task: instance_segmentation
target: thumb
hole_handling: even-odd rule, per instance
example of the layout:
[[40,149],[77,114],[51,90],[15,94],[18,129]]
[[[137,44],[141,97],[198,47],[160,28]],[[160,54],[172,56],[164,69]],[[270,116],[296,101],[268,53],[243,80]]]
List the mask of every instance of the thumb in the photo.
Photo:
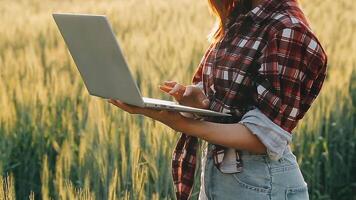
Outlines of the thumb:
[[184,97],[192,95],[193,91],[193,88],[188,86],[187,86],[183,94]]
[[210,100],[209,102],[209,98],[208,100],[207,98],[203,100],[202,103],[204,106],[205,107],[209,106]]

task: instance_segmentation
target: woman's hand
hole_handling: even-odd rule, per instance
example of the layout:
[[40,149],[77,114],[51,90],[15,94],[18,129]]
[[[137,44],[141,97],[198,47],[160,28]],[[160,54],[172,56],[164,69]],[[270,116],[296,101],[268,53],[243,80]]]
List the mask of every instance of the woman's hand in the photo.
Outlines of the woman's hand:
[[181,128],[182,122],[184,118],[179,112],[174,112],[163,110],[157,110],[149,108],[143,108],[126,104],[118,100],[110,99],[109,102],[110,103],[131,114],[137,114],[144,115],[153,119],[159,121],[177,131],[177,130]]
[[[157,110],[149,108],[143,108],[126,104],[118,100],[110,99],[109,102],[114,105],[131,114],[138,114],[146,116],[158,121],[159,121],[177,131],[181,129],[184,125],[183,121],[187,120],[188,116],[182,115],[183,113],[173,111],[161,110]],[[160,89],[167,93],[171,95],[182,105],[184,105],[199,108],[208,108],[209,104],[209,101],[201,89],[193,85],[185,86],[172,81],[165,81],[164,86],[160,86]]]
[[160,89],[165,92],[174,97],[177,102],[182,105],[205,109],[209,107],[209,99],[208,99],[200,88],[194,85],[190,85],[186,86],[180,84],[174,81],[165,81],[163,86],[160,86]]

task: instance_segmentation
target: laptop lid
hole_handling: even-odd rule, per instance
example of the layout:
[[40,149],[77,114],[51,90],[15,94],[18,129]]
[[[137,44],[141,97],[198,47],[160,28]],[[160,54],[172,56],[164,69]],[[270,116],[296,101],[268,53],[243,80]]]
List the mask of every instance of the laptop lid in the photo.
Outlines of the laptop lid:
[[132,105],[143,107],[144,103],[141,95],[136,83],[131,74],[112,29],[106,17],[99,15],[71,14],[53,14],[54,19],[69,49],[71,55],[79,71],[87,89],[91,95],[97,96],[109,99],[116,99]]

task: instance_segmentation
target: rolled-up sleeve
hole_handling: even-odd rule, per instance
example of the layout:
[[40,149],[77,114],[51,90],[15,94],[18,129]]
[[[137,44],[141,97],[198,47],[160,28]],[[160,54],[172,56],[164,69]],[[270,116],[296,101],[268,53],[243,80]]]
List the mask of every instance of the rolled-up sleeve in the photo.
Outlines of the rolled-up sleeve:
[[305,114],[319,93],[323,84],[326,74],[326,70],[327,58],[325,53],[317,39],[309,30],[300,26],[286,28],[273,35],[266,47],[263,54],[259,60],[261,64],[258,73],[271,84],[270,88],[258,83],[256,88],[257,96],[256,100],[260,111],[272,120],[276,124],[285,130],[291,133],[296,126],[298,122]]
[[292,135],[288,132],[283,129],[272,121],[266,116],[257,108],[249,111],[244,115],[239,123],[245,125],[253,134],[257,136],[260,140],[266,147],[268,156],[273,160],[277,160],[282,157],[283,153],[287,146],[292,140]]
[[198,82],[194,84],[194,85],[202,90],[204,90],[203,86],[203,82],[201,81]]

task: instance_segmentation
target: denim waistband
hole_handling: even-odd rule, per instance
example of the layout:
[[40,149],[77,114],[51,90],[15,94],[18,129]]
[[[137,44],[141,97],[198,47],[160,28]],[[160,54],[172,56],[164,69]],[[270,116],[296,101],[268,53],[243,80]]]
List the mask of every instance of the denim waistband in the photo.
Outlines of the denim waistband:
[[[243,158],[252,157],[266,157],[267,159],[268,155],[267,153],[261,154],[252,152],[245,150],[238,150],[239,154],[243,160]],[[283,153],[283,155],[289,154],[292,153],[291,147],[288,145],[287,145]],[[212,153],[211,149],[212,151],[213,144],[209,143],[208,146],[208,154],[211,154]]]
[[[240,154],[246,156],[266,156],[267,158],[268,154],[266,153],[262,154],[254,153],[249,151],[243,150],[239,150]],[[287,145],[283,153],[283,155],[288,154],[292,152],[291,149],[292,148],[288,145]]]
[[[257,164],[259,165],[261,164],[266,166],[270,170],[271,174],[274,174],[283,172],[295,169],[297,169],[299,166],[295,156],[292,152],[290,146],[288,145],[285,149],[283,153],[283,156],[277,160],[271,160],[267,154],[259,154],[250,152],[245,150],[239,151],[239,154],[243,164],[243,168],[248,168],[252,167]],[[208,145],[207,159],[213,159],[212,154],[212,144]]]

